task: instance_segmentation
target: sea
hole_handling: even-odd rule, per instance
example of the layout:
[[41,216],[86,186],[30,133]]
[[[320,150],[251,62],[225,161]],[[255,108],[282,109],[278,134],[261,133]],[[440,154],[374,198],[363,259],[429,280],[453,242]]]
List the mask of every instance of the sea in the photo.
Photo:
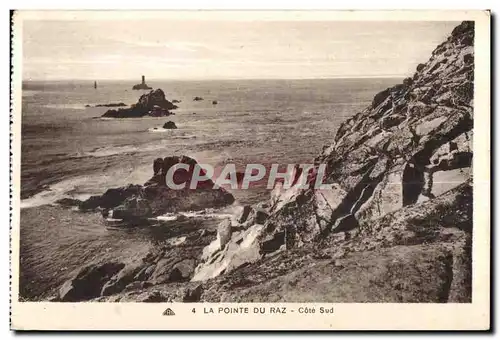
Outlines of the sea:
[[[291,164],[310,163],[321,151],[323,146],[331,143],[340,123],[370,105],[373,95],[402,80],[389,78],[358,78],[348,79],[169,81],[148,81],[149,86],[162,89],[169,101],[180,100],[174,116],[121,119],[99,118],[108,108],[95,106],[99,104],[117,103],[134,104],[145,91],[132,90],[133,81],[97,81],[97,89],[93,81],[24,81],[22,93],[21,199],[21,257],[20,294],[22,300],[43,300],[53,295],[59,285],[65,280],[82,264],[107,258],[125,258],[146,253],[151,243],[161,241],[163,233],[143,228],[136,230],[112,230],[105,227],[102,217],[96,213],[84,213],[57,205],[58,200],[66,197],[81,199],[104,193],[107,189],[132,184],[142,184],[152,177],[154,158],[176,155],[186,155],[217,168],[233,162],[239,169],[250,163],[269,164]],[[211,214],[212,218],[204,218],[201,224],[215,225],[219,222],[217,214],[225,217],[235,207],[259,202],[269,197],[269,190],[259,188],[252,190],[233,190],[236,201],[233,206]],[[168,121],[174,121],[178,129],[154,132],[154,127],[160,127]],[[193,101],[194,96],[203,97],[203,101]],[[187,212],[193,214],[204,212]]]

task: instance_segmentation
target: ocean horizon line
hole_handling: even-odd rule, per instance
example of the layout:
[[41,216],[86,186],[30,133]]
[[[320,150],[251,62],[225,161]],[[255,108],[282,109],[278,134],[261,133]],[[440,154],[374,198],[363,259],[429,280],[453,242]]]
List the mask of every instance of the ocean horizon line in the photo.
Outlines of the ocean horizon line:
[[[165,82],[177,82],[208,81],[266,81],[273,80],[277,81],[281,80],[285,81],[292,80],[325,80],[348,79],[403,79],[407,77],[407,75],[377,75],[375,76],[352,76],[318,77],[292,78],[192,78],[188,79],[160,78],[148,78],[146,82],[156,82],[160,81]],[[103,78],[89,79],[69,78],[55,78],[51,79],[22,79],[22,82],[92,82],[96,81],[107,82],[137,82],[138,78],[111,79]]]

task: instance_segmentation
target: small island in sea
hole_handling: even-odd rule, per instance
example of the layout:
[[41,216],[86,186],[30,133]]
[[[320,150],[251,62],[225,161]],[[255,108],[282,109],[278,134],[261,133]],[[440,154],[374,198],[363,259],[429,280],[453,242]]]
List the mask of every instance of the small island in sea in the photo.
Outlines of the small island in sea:
[[145,94],[141,95],[137,103],[128,108],[121,108],[117,110],[111,109],[105,112],[101,117],[110,118],[138,118],[146,116],[150,116],[157,117],[173,115],[174,113],[170,111],[178,108],[178,106],[169,101],[165,98],[165,94],[162,89],[157,89]]

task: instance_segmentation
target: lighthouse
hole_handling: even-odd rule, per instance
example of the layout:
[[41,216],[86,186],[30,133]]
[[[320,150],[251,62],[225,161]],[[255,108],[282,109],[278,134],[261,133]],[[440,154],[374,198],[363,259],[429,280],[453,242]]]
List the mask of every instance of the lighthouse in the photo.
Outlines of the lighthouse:
[[142,82],[139,84],[134,85],[132,88],[134,90],[148,90],[153,89],[147,85],[145,81],[145,77],[146,76],[142,75]]

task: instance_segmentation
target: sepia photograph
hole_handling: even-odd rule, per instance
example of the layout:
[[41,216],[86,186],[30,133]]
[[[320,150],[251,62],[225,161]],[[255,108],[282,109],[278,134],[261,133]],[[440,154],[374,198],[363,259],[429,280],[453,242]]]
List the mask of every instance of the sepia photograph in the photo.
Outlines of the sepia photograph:
[[[124,302],[157,307],[157,317],[178,317],[177,302],[194,314],[235,314],[243,304],[277,314],[333,314],[337,304],[385,305],[397,314],[398,305],[430,308],[450,305],[468,308],[481,301],[481,315],[487,319],[489,295],[489,276],[489,34],[489,11],[397,13],[277,12],[14,11],[12,15],[14,172],[12,237],[14,306],[82,306],[119,306]],[[319,304],[321,308],[307,309],[308,304]]]

